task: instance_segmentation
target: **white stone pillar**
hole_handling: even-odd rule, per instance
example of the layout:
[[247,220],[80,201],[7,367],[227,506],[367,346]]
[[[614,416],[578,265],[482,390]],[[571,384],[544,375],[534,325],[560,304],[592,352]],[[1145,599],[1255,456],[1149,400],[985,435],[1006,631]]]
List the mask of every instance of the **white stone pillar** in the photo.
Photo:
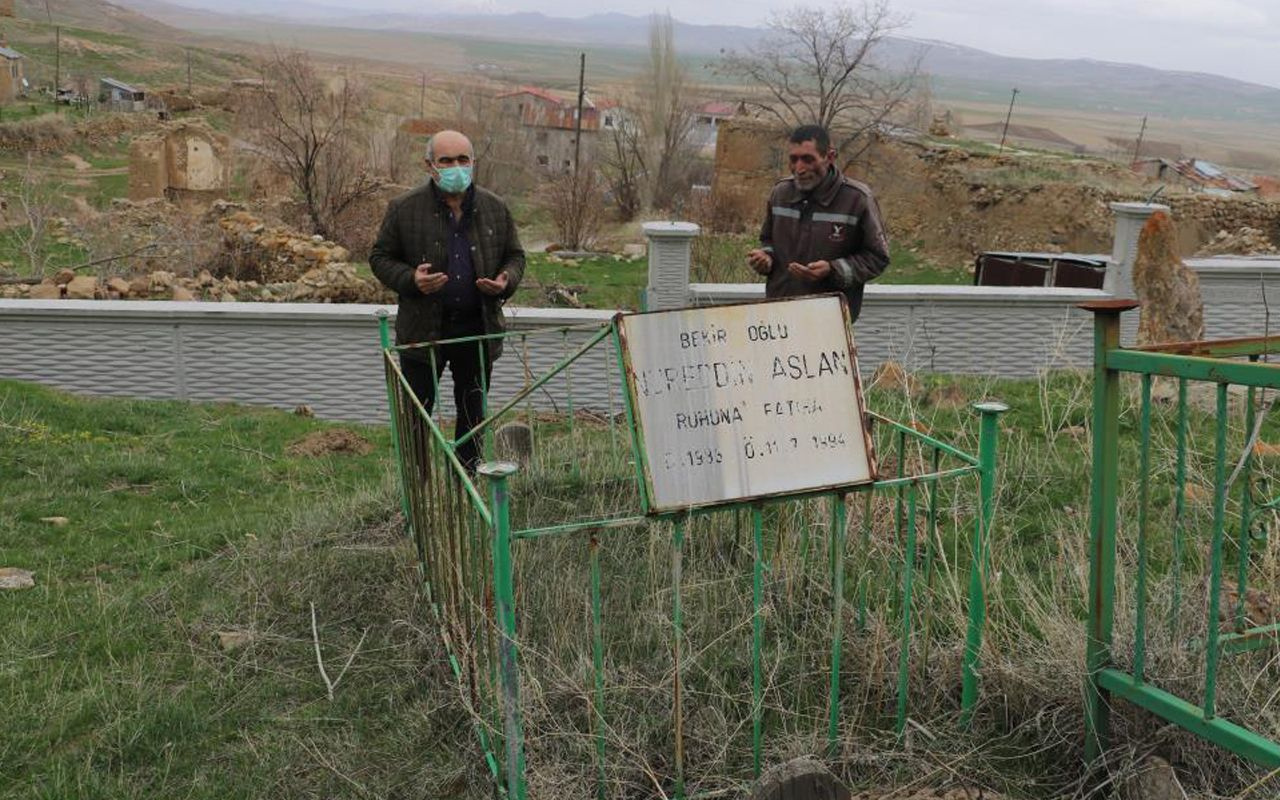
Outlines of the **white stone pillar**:
[[[1170,207],[1162,204],[1131,202],[1116,202],[1108,205],[1115,215],[1115,222],[1112,255],[1104,276],[1103,289],[1117,299],[1137,299],[1137,294],[1133,281],[1133,277],[1141,231],[1147,220],[1158,210],[1170,215]],[[1141,312],[1130,312],[1122,316],[1121,331],[1121,344],[1130,347],[1135,341]]]
[[646,290],[646,310],[663,310],[687,307],[689,300],[689,281],[692,241],[700,232],[700,228],[696,223],[665,221],[644,223],[642,227],[648,243],[648,282]]
[[1133,281],[1133,273],[1140,233],[1148,218],[1158,210],[1170,214],[1170,207],[1161,204],[1129,202],[1116,202],[1108,205],[1115,215],[1115,221],[1112,256],[1104,278],[1103,289],[1119,299],[1136,299]]

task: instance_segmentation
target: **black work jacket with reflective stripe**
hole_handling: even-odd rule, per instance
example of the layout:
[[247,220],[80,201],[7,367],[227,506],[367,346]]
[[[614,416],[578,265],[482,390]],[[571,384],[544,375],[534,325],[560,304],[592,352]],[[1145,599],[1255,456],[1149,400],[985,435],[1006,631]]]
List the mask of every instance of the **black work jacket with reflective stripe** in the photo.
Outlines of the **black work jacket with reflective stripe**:
[[[773,298],[837,291],[845,293],[852,317],[856,319],[860,311],[864,285],[884,272],[889,263],[889,243],[877,203],[869,187],[842,175],[839,170],[832,168],[820,184],[809,192],[800,191],[792,177],[778,181],[770,195],[760,236],[762,248],[772,255],[772,266],[766,282],[766,297]],[[791,261],[807,264],[826,259],[832,266],[830,275],[822,281],[813,283],[792,276],[786,268]]]

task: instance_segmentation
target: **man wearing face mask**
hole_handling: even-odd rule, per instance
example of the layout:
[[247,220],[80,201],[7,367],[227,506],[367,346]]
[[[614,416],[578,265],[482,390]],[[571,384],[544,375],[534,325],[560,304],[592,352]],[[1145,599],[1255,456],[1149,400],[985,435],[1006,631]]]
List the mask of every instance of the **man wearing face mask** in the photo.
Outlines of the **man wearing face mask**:
[[777,298],[835,291],[843,292],[848,302],[852,319],[856,320],[860,311],[864,285],[884,272],[889,263],[889,245],[875,197],[867,186],[844,176],[836,164],[836,153],[826,129],[813,124],[796,128],[788,138],[788,154],[791,176],[777,183],[770,195],[760,237],[761,247],[748,252],[748,265],[759,274],[766,276],[766,297]]
[[[426,157],[429,181],[390,202],[369,259],[376,278],[399,295],[395,343],[402,345],[498,333],[504,330],[502,304],[516,292],[526,260],[510,211],[500,197],[471,183],[475,152],[466,135],[448,130],[435,134],[428,142]],[[494,361],[502,352],[502,339],[493,339],[407,350],[401,352],[401,368],[409,385],[429,413],[434,408],[436,384],[447,364],[453,381],[456,413],[455,438],[460,438],[484,417],[484,396]],[[464,466],[473,471],[479,457],[478,441],[472,439],[458,447],[457,455]]]

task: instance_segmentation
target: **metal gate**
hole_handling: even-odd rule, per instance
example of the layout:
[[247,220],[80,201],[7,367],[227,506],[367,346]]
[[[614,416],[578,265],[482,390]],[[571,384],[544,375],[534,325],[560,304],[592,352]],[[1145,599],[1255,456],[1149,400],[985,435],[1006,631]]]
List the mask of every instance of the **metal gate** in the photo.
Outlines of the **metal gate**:
[[[1091,549],[1087,625],[1086,756],[1091,762],[1107,748],[1113,698],[1122,698],[1268,769],[1280,768],[1280,743],[1223,717],[1219,707],[1224,661],[1280,643],[1280,625],[1251,613],[1247,607],[1259,542],[1266,542],[1266,522],[1280,505],[1280,496],[1267,497],[1268,482],[1259,475],[1256,451],[1266,415],[1259,405],[1261,392],[1280,390],[1280,366],[1266,363],[1267,354],[1280,353],[1280,336],[1173,344],[1131,349],[1120,347],[1120,315],[1138,304],[1123,299],[1082,305],[1095,314],[1095,350],[1092,422],[1093,452],[1090,523]],[[1189,480],[1196,431],[1212,430],[1211,486]],[[1151,673],[1152,659],[1184,657],[1195,667],[1196,682]],[[1125,419],[1122,374],[1139,375],[1138,420]],[[1124,618],[1128,647],[1117,646],[1115,629],[1118,589],[1123,590],[1134,616]],[[1126,488],[1137,492],[1134,518],[1122,520],[1118,508]],[[1121,421],[1137,433],[1137,452],[1122,450]],[[1170,409],[1164,412],[1152,401],[1156,381],[1163,381]],[[1159,431],[1172,435],[1172,458],[1159,458],[1165,444],[1152,445]],[[1120,538],[1133,557],[1121,560],[1118,580],[1117,539],[1124,532],[1133,538]],[[1197,411],[1192,396],[1198,386],[1213,389]],[[1150,647],[1157,634],[1167,643],[1159,654]],[[1236,407],[1244,406],[1233,429],[1232,393]],[[1153,622],[1153,606],[1165,616]],[[1156,682],[1179,683],[1174,691]],[[1122,476],[1122,454],[1129,456]],[[1159,482],[1172,471],[1172,482]],[[1234,576],[1234,591],[1225,581]]]

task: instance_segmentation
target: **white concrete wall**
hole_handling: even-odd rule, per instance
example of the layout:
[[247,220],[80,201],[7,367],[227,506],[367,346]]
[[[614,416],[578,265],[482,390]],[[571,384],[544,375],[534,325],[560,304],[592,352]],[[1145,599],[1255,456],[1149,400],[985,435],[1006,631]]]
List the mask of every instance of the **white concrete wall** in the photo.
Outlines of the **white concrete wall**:
[[[867,375],[884,360],[896,360],[913,369],[964,374],[987,374],[1009,377],[1032,377],[1045,368],[1084,367],[1092,363],[1091,315],[1076,308],[1077,304],[1110,297],[1100,290],[1051,288],[883,285],[867,286],[861,314],[853,329],[862,369]],[[699,305],[749,301],[764,299],[762,284],[692,284],[693,303]]]
[[[0,300],[0,377],[34,381],[85,394],[232,402],[287,408],[307,403],[321,417],[372,422],[386,420],[386,399],[379,348],[378,311],[394,313],[394,308],[372,305],[281,304],[119,301],[54,301]],[[514,330],[528,334],[528,367],[533,376],[543,373],[610,319],[614,312],[512,308],[507,312]],[[604,412],[622,412],[620,393],[606,378],[616,378],[616,355],[608,340],[574,365],[572,374],[559,377],[535,395],[536,407],[563,409],[569,379],[576,403]],[[525,385],[525,348],[516,336],[495,366],[493,400],[500,403]],[[564,334],[546,331],[566,325],[582,326]],[[447,371],[441,392],[451,392]]]
[[1199,274],[1205,310],[1206,339],[1217,339],[1280,334],[1280,256],[1220,256],[1215,258],[1189,259],[1185,262]]
[[[0,300],[0,378],[31,380],[88,394],[237,402],[289,408],[308,403],[322,417],[376,422],[385,419],[385,398],[378,347],[377,312],[395,313],[393,307],[362,305]],[[862,315],[854,329],[860,364],[867,378],[883,360],[894,359],[915,370],[1030,378],[1044,368],[1087,367],[1091,362],[1091,318],[1075,305],[1110,296],[1099,290],[993,287],[872,285],[867,288]],[[1280,332],[1280,258],[1213,258],[1188,261],[1201,277],[1209,339],[1268,333],[1267,306],[1277,311],[1270,333]],[[615,312],[507,307],[511,329],[528,335],[510,340],[495,369],[493,402],[500,403],[524,386],[527,370],[536,377],[578,346]],[[622,411],[614,345],[607,340],[533,397],[536,408],[564,410],[570,380],[576,406],[608,414]],[[761,300],[760,284],[693,284],[689,289],[696,305]],[[580,326],[566,335],[538,333],[562,326]]]

